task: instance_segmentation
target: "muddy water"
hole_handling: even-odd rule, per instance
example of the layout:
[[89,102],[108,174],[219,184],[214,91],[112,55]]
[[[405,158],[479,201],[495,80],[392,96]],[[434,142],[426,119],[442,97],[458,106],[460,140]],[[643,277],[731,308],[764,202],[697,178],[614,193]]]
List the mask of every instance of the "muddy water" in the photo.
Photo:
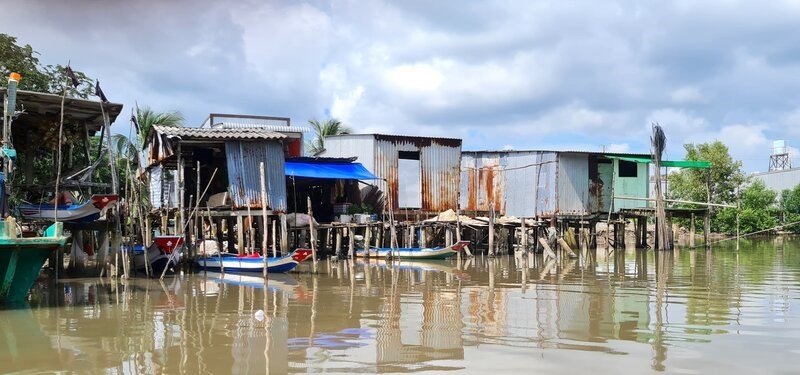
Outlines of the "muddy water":
[[662,371],[670,373],[798,373],[800,364],[800,241],[742,242],[740,251],[725,246],[708,251],[677,251],[673,253],[629,252],[608,256],[600,249],[594,257],[545,263],[540,257],[521,258],[507,257],[431,262],[340,262],[336,264],[320,262],[318,275],[310,275],[308,265],[296,273],[272,276],[266,289],[260,278],[200,273],[156,281],[136,279],[124,284],[94,280],[74,280],[36,286],[30,308],[0,311],[0,372],[177,373],[193,374],[326,372],[331,373],[423,372],[502,373],[642,373]]

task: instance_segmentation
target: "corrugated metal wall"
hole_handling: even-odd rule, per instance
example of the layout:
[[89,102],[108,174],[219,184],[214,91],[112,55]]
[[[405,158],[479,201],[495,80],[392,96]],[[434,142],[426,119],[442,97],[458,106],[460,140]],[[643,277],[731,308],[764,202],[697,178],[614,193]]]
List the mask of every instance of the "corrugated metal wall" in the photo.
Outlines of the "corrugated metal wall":
[[461,203],[462,209],[469,211],[489,211],[489,201],[494,202],[496,212],[501,215],[523,217],[553,214],[556,208],[555,190],[556,166],[556,153],[539,151],[509,151],[507,152],[466,152],[462,154],[462,162]]
[[587,214],[589,210],[587,209],[589,200],[588,154],[568,153],[559,153],[558,158],[558,163],[556,193],[557,204],[556,209],[559,214]]
[[456,208],[461,177],[459,172],[461,155],[460,141],[448,139],[449,145],[432,138],[376,135],[372,134],[357,134],[328,137],[325,142],[326,151],[321,155],[328,157],[358,157],[357,162],[361,163],[375,175],[384,179],[374,182],[383,192],[390,191],[392,206],[397,209],[399,200],[398,189],[399,185],[398,152],[403,151],[419,152],[421,173],[421,202],[423,211],[438,212]]
[[267,187],[267,208],[277,212],[286,212],[286,198],[285,161],[281,143],[270,141],[265,142],[241,141],[225,142],[227,161],[229,188],[233,205],[237,208],[262,208],[261,195],[260,170],[260,162],[264,161]]
[[[166,202],[168,208],[177,208],[177,201],[178,191],[174,176],[177,171],[171,170],[165,170],[161,165],[150,168],[149,187],[149,191],[150,201],[153,208],[163,208]],[[167,174],[170,176],[165,176]]]
[[762,173],[753,175],[754,179],[757,179],[763,181],[766,187],[780,194],[783,190],[790,189],[794,189],[800,182],[800,168],[794,168],[785,170]]

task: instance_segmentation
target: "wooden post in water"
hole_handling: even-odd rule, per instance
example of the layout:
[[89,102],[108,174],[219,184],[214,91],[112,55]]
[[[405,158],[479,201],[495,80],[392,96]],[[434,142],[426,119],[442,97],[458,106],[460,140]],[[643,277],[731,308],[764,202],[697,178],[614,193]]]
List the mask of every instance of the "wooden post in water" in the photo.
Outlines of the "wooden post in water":
[[489,227],[488,248],[489,246],[488,253],[489,256],[494,256],[495,254],[494,242],[495,238],[495,226],[494,228],[495,221],[494,202],[490,202],[489,219]]
[[544,251],[545,257],[549,257],[553,259],[557,258],[556,257],[555,253],[553,251],[545,238],[541,237],[537,240],[542,247]]
[[335,251],[337,256],[341,256],[342,246],[342,236],[343,238],[342,232],[342,228],[336,228],[335,233],[336,238],[335,241]]
[[288,234],[288,229],[286,215],[285,213],[280,214],[281,236],[280,240],[281,250],[281,255],[285,255],[289,253]]
[[[367,223],[365,227],[364,238],[364,242],[363,240],[364,246],[364,251],[368,251],[369,248],[371,243],[372,233],[372,228],[371,224]],[[365,272],[369,271],[368,270],[366,266],[365,268]]]
[[262,245],[261,243],[263,262],[263,276],[266,280],[268,276],[267,237],[267,228],[268,223],[267,210],[267,200],[266,183],[264,162],[262,161],[259,166],[260,176],[261,199],[262,213],[262,221],[263,223],[260,227],[262,234]]
[[272,220],[272,242],[271,246],[272,254],[273,257],[277,257],[277,243],[278,239],[277,234],[277,222],[276,220]]
[[690,224],[689,243],[689,247],[692,249],[696,248],[695,247],[695,214],[691,212],[690,219]]
[[348,234],[348,256],[350,259],[354,259],[355,245],[355,231],[353,225],[354,224],[347,224]]
[[315,274],[317,271],[317,267],[316,244],[316,239],[317,235],[316,230],[314,226],[314,221],[312,205],[311,201],[310,196],[307,196],[307,200],[309,221],[310,242],[312,254],[312,260],[313,264],[312,267]]
[[527,253],[528,247],[528,240],[527,235],[526,220],[523,216],[521,219],[520,225],[521,233],[521,238],[520,243],[523,251]]
[[237,213],[236,218],[236,229],[238,252],[239,254],[243,254],[244,250],[244,230],[243,217]]

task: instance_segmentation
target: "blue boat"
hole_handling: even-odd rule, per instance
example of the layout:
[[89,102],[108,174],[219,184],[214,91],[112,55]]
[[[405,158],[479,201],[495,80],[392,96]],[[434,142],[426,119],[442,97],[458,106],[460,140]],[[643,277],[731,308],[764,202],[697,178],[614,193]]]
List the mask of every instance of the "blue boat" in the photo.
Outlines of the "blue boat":
[[[221,255],[200,257],[196,261],[199,268],[214,271],[218,271],[222,269],[226,272],[263,272],[264,266],[264,257],[257,254],[249,255],[226,254]],[[312,253],[310,249],[297,249],[291,253],[281,257],[267,257],[267,269],[268,273],[281,273],[288,272],[294,269],[297,265],[310,257]]]

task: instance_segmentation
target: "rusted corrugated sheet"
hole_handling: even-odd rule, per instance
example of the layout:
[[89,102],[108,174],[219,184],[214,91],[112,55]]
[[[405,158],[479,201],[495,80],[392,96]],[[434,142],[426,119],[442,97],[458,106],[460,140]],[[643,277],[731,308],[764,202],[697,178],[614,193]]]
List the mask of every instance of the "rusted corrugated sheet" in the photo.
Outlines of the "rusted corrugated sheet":
[[456,208],[458,200],[460,180],[460,157],[461,153],[460,144],[454,147],[449,144],[433,142],[431,146],[421,148],[422,185],[422,210],[438,212]]
[[461,180],[460,170],[461,140],[455,139],[373,134],[334,135],[326,139],[325,144],[326,151],[321,155],[331,157],[345,157],[358,156],[357,160],[375,175],[384,179],[375,182],[379,189],[392,195],[386,201],[390,200],[394,209],[399,208],[399,151],[419,152],[421,187],[421,207],[422,211],[438,212],[456,208]]
[[267,198],[266,206],[270,209],[277,212],[286,212],[286,196],[285,163],[283,149],[281,143],[270,141],[255,142],[249,141],[234,141],[225,143],[228,173],[229,188],[233,205],[237,208],[262,208],[260,173],[260,164],[263,160],[265,167]]
[[463,209],[471,211],[488,211],[492,202],[497,213],[501,215],[523,217],[552,214],[555,210],[555,162],[556,154],[552,152],[530,151],[479,151],[462,153],[462,166],[461,203]]

